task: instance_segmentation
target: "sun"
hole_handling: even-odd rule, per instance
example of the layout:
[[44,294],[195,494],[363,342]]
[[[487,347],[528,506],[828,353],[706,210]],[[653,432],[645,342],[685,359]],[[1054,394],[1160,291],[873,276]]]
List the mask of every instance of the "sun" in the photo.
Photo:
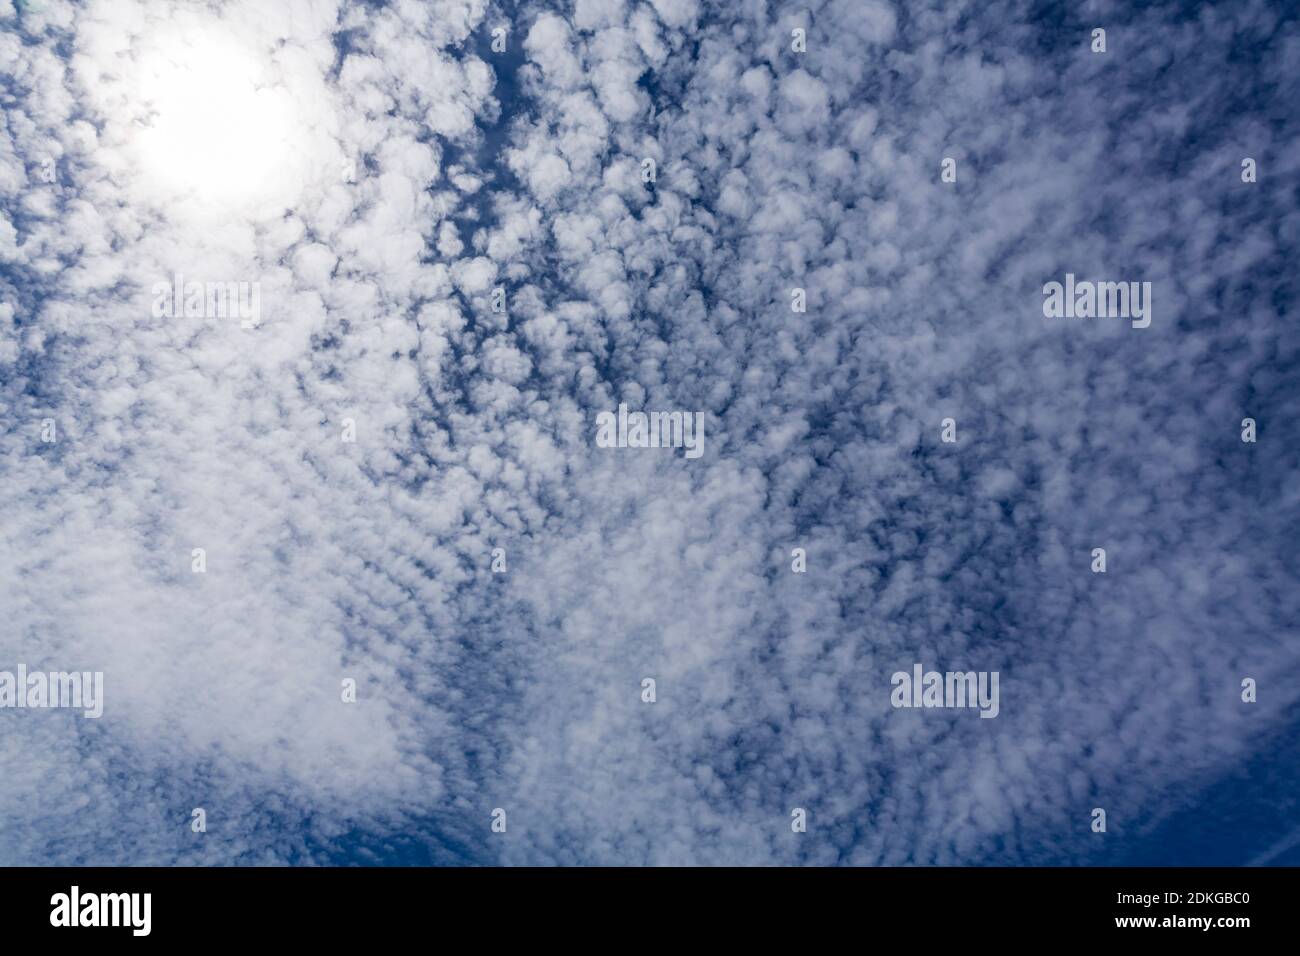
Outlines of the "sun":
[[143,184],[160,198],[185,199],[235,212],[250,207],[283,207],[291,205],[306,173],[307,136],[289,90],[269,53],[239,39],[215,21],[202,29],[174,30],[155,36],[135,61],[135,88],[131,100],[132,144]]

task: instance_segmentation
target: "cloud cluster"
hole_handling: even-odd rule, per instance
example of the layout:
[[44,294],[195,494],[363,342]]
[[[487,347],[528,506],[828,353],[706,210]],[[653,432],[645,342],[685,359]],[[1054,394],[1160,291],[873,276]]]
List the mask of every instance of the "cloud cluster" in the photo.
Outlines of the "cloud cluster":
[[[1017,5],[842,1],[795,6],[581,0],[573,4],[230,2],[215,12],[123,0],[46,4],[37,11],[0,7],[0,275],[0,461],[12,505],[0,512],[0,662],[105,671],[105,718],[0,711],[0,859],[15,862],[955,863],[1143,861],[1143,834],[1286,727],[1296,691],[1296,333],[1287,326],[1297,228],[1296,21],[1259,0],[1202,12],[1092,4],[1083,13],[1036,21]],[[190,180],[203,122],[167,127],[166,101],[140,78],[201,63],[215,37],[240,54],[275,130],[248,144],[278,157],[263,176]],[[890,708],[890,673],[912,666],[1001,672],[1000,717]],[[1153,283],[1153,324],[1043,318],[1041,286],[1066,274]],[[618,407],[705,412],[705,456],[595,447],[595,416]],[[149,288],[175,276],[261,283],[260,323],[152,317]],[[209,132],[240,163],[242,127],[213,123]],[[149,137],[180,128],[179,166]],[[1241,703],[1241,678],[1259,681],[1259,703]],[[1096,806],[1110,815],[1105,837],[1088,830]],[[1246,416],[1261,423],[1258,443],[1238,439]],[[1241,158],[1259,161],[1259,182],[1241,182]],[[202,806],[210,832],[190,832],[190,808]],[[808,809],[808,833],[791,832],[794,807]],[[1088,570],[1096,547],[1108,551],[1106,574]],[[1270,853],[1278,832],[1240,857]],[[1088,49],[1100,24],[1109,50]]]

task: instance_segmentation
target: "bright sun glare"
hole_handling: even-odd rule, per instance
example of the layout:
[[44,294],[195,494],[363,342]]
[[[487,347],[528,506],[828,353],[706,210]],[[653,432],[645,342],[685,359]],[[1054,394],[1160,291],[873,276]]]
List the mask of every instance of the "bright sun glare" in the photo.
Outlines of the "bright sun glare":
[[175,36],[157,44],[141,56],[136,123],[140,125],[136,139],[141,168],[151,187],[227,207],[290,200],[295,176],[301,179],[301,155],[295,156],[294,134],[297,128],[292,100],[285,86],[276,84],[270,59],[260,60],[256,52],[216,28],[199,36]]

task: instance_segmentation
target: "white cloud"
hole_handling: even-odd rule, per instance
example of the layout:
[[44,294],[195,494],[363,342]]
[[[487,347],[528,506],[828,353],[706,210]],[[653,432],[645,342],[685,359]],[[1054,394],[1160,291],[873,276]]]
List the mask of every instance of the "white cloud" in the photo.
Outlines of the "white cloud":
[[[0,856],[17,861],[268,862],[359,853],[345,834],[434,827],[479,860],[582,863],[959,862],[1087,858],[1071,830],[1098,801],[1157,819],[1165,791],[1210,780],[1286,714],[1295,602],[1287,564],[1287,441],[1243,459],[1233,432],[1246,404],[1273,428],[1292,417],[1270,271],[1296,214],[1226,191],[1242,148],[1288,166],[1293,131],[1241,117],[1172,172],[1150,161],[1207,115],[1222,115],[1226,88],[1203,70],[1221,41],[1197,24],[1168,29],[1159,10],[1134,15],[1194,83],[1170,99],[1141,60],[1123,75],[1035,46],[1027,30],[981,31],[987,17],[855,2],[796,9],[579,1],[571,14],[524,10],[522,67],[469,52],[485,30],[486,4],[229,4],[221,11],[99,0],[76,15],[61,2],[0,39],[7,121],[0,129],[0,438],[13,506],[0,516],[0,660],[104,669],[107,715],[92,728],[35,713],[1,736]],[[133,80],[148,63],[201,48],[213,36],[237,47],[277,101],[275,142],[147,145],[148,108]],[[1067,269],[1090,275],[1137,269],[1157,285],[1158,320],[1140,340],[1121,327],[1043,324],[1037,289]],[[1002,671],[1002,716],[982,722],[888,709],[888,673],[916,662]],[[618,405],[705,413],[704,458],[593,447],[594,414]],[[156,318],[148,290],[179,272],[192,280],[259,282],[262,323]],[[253,182],[198,168],[211,159],[261,164],[275,147],[274,172]],[[1271,688],[1247,717],[1235,693],[1245,672]],[[189,840],[191,807],[207,806],[215,839]],[[487,844],[490,807],[509,808],[511,832]],[[789,832],[791,806],[811,809],[806,840]],[[1086,572],[1099,541],[1113,557],[1105,578]],[[794,23],[809,25],[809,54],[788,49]],[[959,447],[937,441],[944,416],[958,419]],[[938,182],[941,157],[958,157],[958,183]],[[794,546],[807,548],[809,573],[789,572]],[[342,678],[358,680],[358,703],[339,701]],[[43,418],[58,422],[58,444],[38,440]],[[655,705],[640,702],[643,677],[659,682]],[[505,576],[490,571],[493,547],[509,554]],[[207,573],[190,573],[194,547],[207,549]],[[807,290],[808,312],[790,311],[793,287]],[[1137,103],[1160,121],[1134,132]],[[1277,52],[1259,73],[1286,75]]]

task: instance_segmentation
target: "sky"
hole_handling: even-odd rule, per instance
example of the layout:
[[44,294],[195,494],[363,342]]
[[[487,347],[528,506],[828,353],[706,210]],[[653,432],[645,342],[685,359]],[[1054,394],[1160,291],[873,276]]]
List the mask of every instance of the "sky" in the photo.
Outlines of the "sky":
[[[1288,3],[738,2],[590,0],[567,3],[95,0],[0,0],[0,669],[103,672],[105,712],[0,707],[0,865],[1300,865],[1300,378],[1296,256],[1300,230],[1300,21]],[[892,674],[924,669],[1000,674],[999,712],[892,706]],[[599,445],[596,417],[619,408],[702,415],[704,452]],[[1046,314],[1045,284],[1078,280],[1147,284],[1150,322]],[[172,283],[242,283],[257,305],[246,315],[162,308]]]

